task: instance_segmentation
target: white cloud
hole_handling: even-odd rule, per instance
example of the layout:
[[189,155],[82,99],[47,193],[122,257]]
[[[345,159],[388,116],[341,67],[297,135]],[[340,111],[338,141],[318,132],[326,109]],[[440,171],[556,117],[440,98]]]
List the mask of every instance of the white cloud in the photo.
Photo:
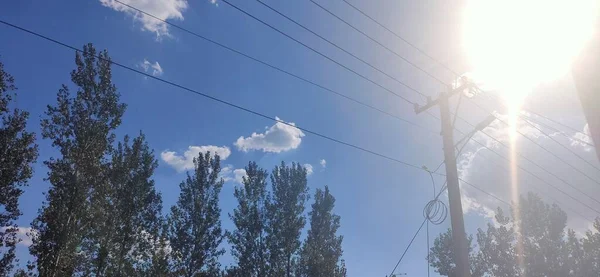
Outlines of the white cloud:
[[326,168],[327,163],[325,159],[321,159],[320,162],[319,162],[322,168]]
[[593,145],[589,128],[589,125],[586,123],[583,128],[582,132],[575,133],[571,139],[570,137],[571,145],[572,146],[578,146],[582,147],[584,151],[589,152],[593,150],[593,147],[589,145]]
[[151,68],[152,70],[151,74],[154,76],[160,76],[163,74],[163,70],[159,63],[156,61],[154,64],[150,62],[146,59],[144,59],[143,62],[140,63],[140,67],[144,70],[144,72],[148,73]]
[[[287,125],[281,122],[277,122],[274,126],[268,127],[265,133],[254,133],[250,136],[245,138],[241,135],[234,144],[239,150],[246,152],[253,150],[261,150],[264,152],[269,152],[278,153],[290,150],[295,149],[301,144],[302,138],[305,134],[299,129],[294,127],[294,123],[288,123],[291,125]],[[280,119],[276,116],[276,120],[280,121]]]
[[230,149],[226,146],[219,147],[219,146],[208,145],[206,146],[189,146],[187,150],[181,156],[177,152],[171,151],[162,151],[161,156],[162,160],[171,166],[179,172],[189,170],[194,168],[193,159],[198,157],[199,153],[205,153],[209,151],[213,154],[218,154],[222,160],[226,160],[231,153]]
[[236,184],[243,184],[243,177],[247,176],[246,170],[242,168],[238,169],[233,169],[235,168],[231,165],[226,165],[221,169],[220,176],[225,182],[232,182]]
[[242,169],[236,169],[233,171],[234,179],[235,182],[241,184],[243,184],[243,178],[248,176],[245,169],[241,168]]
[[303,166],[306,170],[307,174],[307,176],[309,176],[313,174],[313,167],[312,165],[307,163],[308,164],[304,164]]
[[[164,20],[174,19],[183,20],[183,12],[188,6],[187,0],[119,0],[122,2]],[[155,33],[158,39],[164,36],[170,36],[167,24],[148,15],[139,12],[119,3],[114,0],[99,0],[103,6],[108,7],[114,10],[125,13],[133,17],[134,20],[140,22],[142,25],[142,30]]]

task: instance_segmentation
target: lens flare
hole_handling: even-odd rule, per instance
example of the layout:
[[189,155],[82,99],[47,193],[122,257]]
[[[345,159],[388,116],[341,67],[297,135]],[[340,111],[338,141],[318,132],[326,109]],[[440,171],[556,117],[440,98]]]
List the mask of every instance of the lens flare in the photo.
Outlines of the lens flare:
[[[563,77],[570,71],[571,64],[593,34],[598,13],[598,0],[506,0],[502,1],[492,0],[469,0],[464,12],[463,46],[471,66],[471,75],[474,81],[498,92],[506,104],[509,124],[511,183],[511,194],[516,222],[520,222],[519,213],[519,191],[516,150],[517,146],[518,116],[526,96],[537,85]],[[522,240],[517,236],[517,248],[518,262],[524,271]],[[520,228],[519,224],[514,225],[515,230],[518,235]]]

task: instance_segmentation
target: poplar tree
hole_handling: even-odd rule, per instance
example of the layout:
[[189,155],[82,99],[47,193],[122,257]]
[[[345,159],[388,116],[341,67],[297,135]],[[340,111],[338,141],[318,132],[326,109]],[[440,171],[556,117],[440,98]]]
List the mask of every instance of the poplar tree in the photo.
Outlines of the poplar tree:
[[82,53],[77,52],[75,56],[76,69],[71,72],[71,80],[77,89],[73,95],[67,85],[63,85],[57,95],[57,104],[49,105],[41,123],[43,138],[50,140],[59,153],[59,157],[44,161],[49,170],[46,180],[50,182],[50,188],[46,195],[46,200],[32,224],[32,228],[36,230],[30,252],[35,258],[35,265],[40,276],[71,276],[77,273],[88,274],[91,268],[90,261],[99,253],[91,253],[84,251],[96,221],[92,207],[96,191],[105,189],[108,179],[106,172],[108,165],[107,157],[115,136],[112,132],[121,124],[121,118],[125,110],[125,105],[119,102],[119,93],[112,82],[111,63],[107,51],[97,53],[92,44],[84,45]]
[[25,131],[29,113],[16,108],[12,108],[11,104],[16,93],[16,88],[14,84],[14,78],[4,70],[4,66],[0,61],[0,208],[0,253],[0,276],[9,276],[14,266],[16,245],[21,240],[17,237],[18,227],[15,222],[21,214],[18,204],[19,199],[23,192],[23,188],[31,177],[33,172],[32,165],[37,157],[37,147],[34,133]]
[[208,153],[200,153],[198,157],[194,159],[194,170],[192,174],[188,174],[186,180],[180,184],[180,194],[176,205],[172,206],[169,221],[169,243],[172,250],[173,272],[176,276],[194,277],[217,276],[220,272],[220,265],[217,259],[226,251],[218,247],[225,236],[221,228],[219,200],[219,195],[224,182],[219,176],[220,170],[220,156]]
[[128,135],[116,148],[112,156],[110,177],[111,191],[111,214],[107,214],[107,218],[110,223],[108,251],[110,257],[106,272],[106,276],[133,276],[142,274],[145,269],[151,268],[154,243],[161,243],[159,238],[162,221],[161,216],[162,204],[161,195],[155,190],[153,174],[158,164],[153,151],[149,148],[144,135],[140,133],[138,137],[134,138],[131,146]]
[[293,163],[288,167],[283,161],[280,166],[276,166],[271,175],[272,195],[267,207],[268,214],[267,219],[268,224],[267,231],[267,246],[269,253],[269,276],[284,276],[288,277],[293,275],[297,267],[297,258],[301,243],[300,238],[301,230],[305,227],[306,220],[304,215],[305,203],[308,199],[307,174],[306,169],[301,165],[297,163]]
[[250,277],[259,276],[266,276],[267,262],[267,252],[265,240],[266,216],[266,210],[265,206],[267,198],[267,171],[262,169],[254,162],[250,162],[245,169],[247,175],[243,179],[243,185],[235,188],[234,195],[238,202],[238,204],[233,213],[229,215],[235,225],[235,229],[228,235],[228,240],[232,247],[231,253],[237,262],[236,268],[229,271],[234,272],[236,276],[246,276]]
[[300,276],[313,277],[340,277],[345,276],[346,272],[341,258],[343,253],[342,246],[343,237],[337,234],[340,224],[340,217],[332,212],[335,204],[335,199],[330,193],[329,188],[325,185],[325,190],[317,189],[315,193],[312,209],[309,213],[310,219],[310,228],[306,239],[303,245],[300,258]]

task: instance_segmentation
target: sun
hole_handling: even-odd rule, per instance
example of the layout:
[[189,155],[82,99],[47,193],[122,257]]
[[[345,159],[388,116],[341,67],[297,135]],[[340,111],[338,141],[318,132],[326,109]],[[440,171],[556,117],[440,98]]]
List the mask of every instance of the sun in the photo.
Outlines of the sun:
[[524,98],[537,84],[554,80],[567,74],[573,61],[586,42],[592,36],[598,11],[598,0],[469,0],[464,12],[463,39],[463,46],[472,69],[472,74],[478,82],[482,82],[498,91],[509,105],[518,105]]

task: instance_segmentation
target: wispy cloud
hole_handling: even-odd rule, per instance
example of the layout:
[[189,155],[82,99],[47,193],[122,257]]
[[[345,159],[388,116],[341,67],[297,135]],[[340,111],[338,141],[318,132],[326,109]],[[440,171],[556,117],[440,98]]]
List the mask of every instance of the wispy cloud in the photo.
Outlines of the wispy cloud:
[[327,164],[327,163],[325,159],[321,159],[319,163],[320,164],[322,168],[326,168]]
[[159,63],[156,61],[153,63],[149,62],[147,59],[145,59],[140,63],[140,67],[145,71],[143,72],[149,73],[151,69],[151,74],[154,76],[160,76],[163,74],[163,70]]

